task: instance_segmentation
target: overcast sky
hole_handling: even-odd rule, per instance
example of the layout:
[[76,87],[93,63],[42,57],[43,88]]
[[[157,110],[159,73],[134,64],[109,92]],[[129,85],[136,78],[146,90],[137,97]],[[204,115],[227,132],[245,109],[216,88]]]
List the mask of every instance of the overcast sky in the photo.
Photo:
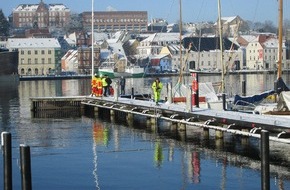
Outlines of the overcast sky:
[[[94,10],[99,11],[113,10],[122,11],[130,11],[134,10],[139,11],[148,11],[148,19],[155,18],[163,18],[167,20],[171,23],[179,20],[179,0],[94,0]],[[278,14],[278,0],[221,0],[221,13],[222,17],[226,17],[239,15],[242,19],[254,22],[260,21],[261,22],[268,20],[272,21],[277,26]],[[218,0],[182,0],[182,20],[186,22],[216,21],[218,16]],[[61,3],[67,6],[73,12],[80,13],[84,11],[91,11],[92,7],[92,0],[44,0],[44,2],[48,4],[53,3]],[[19,5],[27,3],[32,4],[38,4],[41,0],[8,0],[3,3],[4,0],[1,0],[0,7],[6,16],[10,15],[13,9]],[[290,0],[284,0],[284,19],[290,19]]]

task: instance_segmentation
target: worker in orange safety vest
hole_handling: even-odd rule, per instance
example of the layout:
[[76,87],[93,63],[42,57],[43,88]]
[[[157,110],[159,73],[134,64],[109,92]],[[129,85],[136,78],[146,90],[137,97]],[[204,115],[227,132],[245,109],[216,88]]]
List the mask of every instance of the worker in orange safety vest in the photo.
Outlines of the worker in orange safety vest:
[[103,87],[101,78],[96,74],[95,74],[93,78],[91,83],[92,87],[92,92],[91,96],[101,97],[103,93]]

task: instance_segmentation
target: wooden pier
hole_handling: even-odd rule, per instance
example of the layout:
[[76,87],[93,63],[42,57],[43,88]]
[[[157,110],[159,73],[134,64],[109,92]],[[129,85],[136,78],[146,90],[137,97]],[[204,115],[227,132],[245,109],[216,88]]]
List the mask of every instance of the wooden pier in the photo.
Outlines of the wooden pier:
[[205,133],[209,130],[215,130],[216,134],[216,138],[223,138],[223,133],[231,133],[235,135],[250,137],[260,138],[260,133],[263,129],[270,132],[270,140],[290,144],[290,120],[286,117],[278,117],[262,115],[258,115],[229,111],[222,111],[195,107],[189,108],[185,105],[171,104],[164,103],[158,106],[157,107],[153,101],[114,97],[98,97],[80,96],[76,97],[69,97],[31,98],[31,107],[32,117],[40,118],[67,117],[77,117],[89,113],[96,116],[105,110],[112,117],[118,117],[122,112],[121,116],[126,116],[127,123],[134,119],[135,115],[143,116],[146,118],[146,122],[153,127],[156,127],[156,121],[159,119],[167,121],[177,126],[177,130],[185,130],[189,127],[198,127],[204,129]]

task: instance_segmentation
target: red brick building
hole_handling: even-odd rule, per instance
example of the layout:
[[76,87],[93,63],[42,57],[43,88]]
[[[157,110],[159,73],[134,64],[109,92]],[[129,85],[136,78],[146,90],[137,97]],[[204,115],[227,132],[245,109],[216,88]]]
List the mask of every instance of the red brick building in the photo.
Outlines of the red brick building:
[[59,27],[63,27],[69,21],[70,17],[70,9],[68,9],[65,5],[61,4],[46,4],[41,0],[39,4],[21,4],[16,7],[13,11],[12,13],[13,17],[13,26],[17,28],[40,28]]
[[[94,29],[98,31],[116,31],[120,30],[135,31],[147,31],[148,19],[148,15],[147,11],[108,11],[104,12],[100,11],[102,12],[94,12]],[[91,20],[92,16],[92,12],[83,12],[82,15],[82,19],[83,27],[86,28],[91,28],[92,21]]]

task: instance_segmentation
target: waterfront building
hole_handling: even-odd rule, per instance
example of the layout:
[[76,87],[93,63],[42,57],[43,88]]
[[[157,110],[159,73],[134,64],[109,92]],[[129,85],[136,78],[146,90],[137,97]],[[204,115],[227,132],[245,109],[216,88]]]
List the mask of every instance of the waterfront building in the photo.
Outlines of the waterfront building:
[[[246,59],[247,67],[248,69],[257,70],[275,70],[277,69],[278,51],[278,40],[275,34],[261,34],[257,36],[256,37],[253,41],[249,42],[246,48]],[[285,42],[283,42],[282,49],[282,69],[289,69],[290,67],[290,61],[288,57],[287,56],[287,52],[285,44]]]
[[[243,53],[242,49],[238,45],[231,41],[227,38],[223,38],[223,53],[220,49],[220,41],[219,37],[185,37],[183,44],[187,50],[189,48],[189,44],[191,44],[191,48],[188,57],[187,61],[190,69],[198,70],[211,71],[221,71],[222,67],[222,64],[224,64],[226,71],[236,70],[240,70],[242,67],[244,62],[243,59]],[[221,52],[223,55],[221,57]],[[220,58],[223,57],[223,60]]]
[[164,54],[154,55],[155,56],[150,56],[150,63],[147,68],[147,73],[171,73],[172,69],[172,59],[170,55],[165,53]]
[[17,49],[19,53],[18,68],[18,73],[21,75],[45,75],[54,72],[59,73],[61,70],[61,47],[57,39],[53,38],[9,38],[6,47],[11,51]]
[[[94,29],[99,32],[108,31],[108,32],[121,30],[132,31],[147,31],[148,19],[148,15],[147,11],[98,11],[94,12]],[[90,12],[83,12],[82,15],[82,22],[83,26],[86,30],[91,28],[92,20],[92,13]]]
[[170,44],[179,44],[180,40],[180,34],[178,33],[153,33],[155,34],[150,34],[147,38],[141,41],[139,46],[137,48],[138,53],[140,57],[145,57],[151,55],[158,55],[163,47]]
[[70,9],[65,6],[66,5],[60,4],[45,4],[43,0],[41,0],[39,4],[20,4],[12,11],[13,23],[13,27],[20,28],[40,28],[59,27],[63,27],[67,24],[70,19]]
[[186,51],[185,51],[184,47],[176,44],[170,44],[168,45],[163,47],[160,52],[161,55],[165,55],[167,54],[170,58],[171,70],[176,70],[174,71],[180,70],[180,48],[181,46],[182,59],[182,63],[185,63],[186,56],[185,55]]

